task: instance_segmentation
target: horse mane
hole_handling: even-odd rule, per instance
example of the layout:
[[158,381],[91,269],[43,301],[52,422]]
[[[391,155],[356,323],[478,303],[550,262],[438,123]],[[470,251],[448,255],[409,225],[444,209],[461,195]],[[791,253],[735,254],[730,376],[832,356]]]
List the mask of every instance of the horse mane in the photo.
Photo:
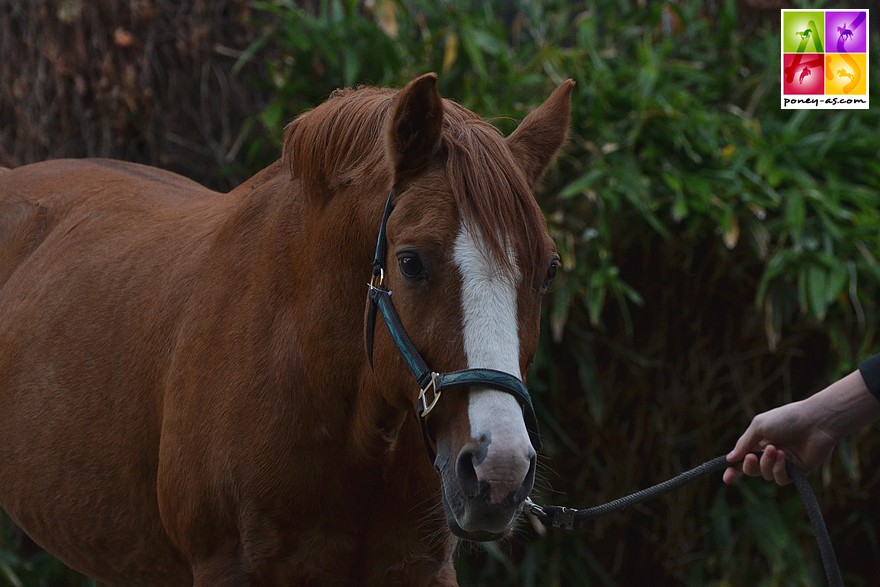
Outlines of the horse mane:
[[[525,174],[497,129],[457,103],[444,98],[444,124],[439,151],[441,157],[445,157],[446,177],[456,204],[469,230],[479,230],[491,255],[502,265],[510,268],[508,253],[512,252],[517,258],[530,258],[538,246],[544,227],[543,215],[533,197]],[[308,197],[322,197],[355,184],[383,191],[391,188],[392,174],[384,143],[386,121],[392,109],[397,90],[368,87],[336,90],[327,101],[290,123],[285,131],[283,159],[294,179],[298,179]],[[522,267],[534,267],[541,275],[522,275],[534,284],[543,278],[543,266],[526,261]],[[517,249],[509,252],[510,242],[503,241],[504,235],[518,234],[523,236]]]

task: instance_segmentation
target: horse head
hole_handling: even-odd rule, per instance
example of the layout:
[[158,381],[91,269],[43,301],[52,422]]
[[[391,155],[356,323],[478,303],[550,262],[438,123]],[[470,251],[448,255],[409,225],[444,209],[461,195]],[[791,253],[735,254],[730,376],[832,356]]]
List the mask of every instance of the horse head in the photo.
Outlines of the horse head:
[[[392,195],[384,233],[387,289],[393,293],[393,305],[411,341],[411,353],[377,334],[376,361],[400,365],[400,355],[419,354],[435,373],[465,370],[490,370],[521,382],[538,346],[540,301],[558,267],[558,256],[531,190],[568,135],[571,82],[564,82],[543,105],[528,116],[511,136],[504,140],[495,129],[459,105],[441,98],[432,74],[414,80],[396,96],[385,128],[386,152],[392,168]],[[447,391],[423,421],[424,440],[440,478],[443,509],[450,529],[458,536],[474,540],[489,540],[504,536],[533,486],[536,460],[535,424],[523,414],[529,400],[482,381],[464,388]],[[410,381],[402,400],[413,405],[412,377],[402,375]]]
[[[318,239],[335,242],[316,249],[335,270],[319,276],[336,281],[321,288],[362,300],[370,267],[364,262],[379,237],[366,317],[366,353],[337,353],[336,368],[325,377],[341,379],[344,368],[360,356],[355,423],[363,428],[352,444],[366,454],[384,454],[415,437],[416,450],[424,443],[440,479],[443,510],[450,529],[460,537],[486,541],[505,535],[533,486],[538,439],[534,415],[523,380],[537,348],[541,299],[558,266],[558,256],[532,189],[567,138],[573,82],[567,80],[507,138],[467,109],[440,96],[433,73],[412,80],[402,91],[370,88],[337,91],[331,99],[289,125],[285,142],[285,158],[306,192],[321,198],[308,223]],[[425,485],[436,495],[436,478],[424,456],[416,452],[404,475]],[[421,413],[422,440],[409,417]],[[345,316],[337,330],[351,327],[351,317]],[[452,378],[457,384],[433,401]],[[380,313],[391,327],[373,323]],[[418,400],[420,387],[429,397]]]

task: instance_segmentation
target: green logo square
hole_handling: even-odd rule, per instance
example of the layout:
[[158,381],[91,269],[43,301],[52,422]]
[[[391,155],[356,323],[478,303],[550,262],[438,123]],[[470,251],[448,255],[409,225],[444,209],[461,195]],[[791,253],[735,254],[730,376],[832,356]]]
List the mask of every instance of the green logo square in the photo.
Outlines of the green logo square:
[[783,52],[788,53],[824,53],[825,11],[816,11],[786,10],[783,14],[782,39],[783,43]]

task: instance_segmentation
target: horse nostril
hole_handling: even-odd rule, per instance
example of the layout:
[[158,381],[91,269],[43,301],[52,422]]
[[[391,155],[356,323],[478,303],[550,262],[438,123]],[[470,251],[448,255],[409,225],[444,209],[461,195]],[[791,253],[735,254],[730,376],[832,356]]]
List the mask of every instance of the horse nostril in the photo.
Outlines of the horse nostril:
[[487,434],[483,434],[474,442],[468,444],[460,451],[456,463],[456,474],[460,486],[464,494],[469,498],[475,497],[488,488],[481,486],[481,482],[477,473],[477,467],[485,460],[490,442],[490,438]]
[[531,491],[534,484],[537,458],[537,453],[531,449],[528,451],[529,467],[527,471],[526,477],[514,496],[514,500],[516,503],[520,503],[526,499]]

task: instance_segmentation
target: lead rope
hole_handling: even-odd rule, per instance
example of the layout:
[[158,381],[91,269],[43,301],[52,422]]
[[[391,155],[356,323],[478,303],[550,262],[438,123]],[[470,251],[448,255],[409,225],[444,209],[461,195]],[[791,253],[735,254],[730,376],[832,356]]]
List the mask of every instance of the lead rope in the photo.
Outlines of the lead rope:
[[[630,507],[663,495],[690,483],[703,476],[720,472],[731,465],[724,456],[720,456],[658,484],[604,504],[584,509],[577,509],[560,506],[540,506],[527,497],[524,505],[530,513],[546,526],[574,530],[582,528],[587,520]],[[828,583],[830,587],[843,587],[843,581],[830,538],[815,495],[804,475],[790,461],[786,461],[786,470],[802,499],[819,549]]]

